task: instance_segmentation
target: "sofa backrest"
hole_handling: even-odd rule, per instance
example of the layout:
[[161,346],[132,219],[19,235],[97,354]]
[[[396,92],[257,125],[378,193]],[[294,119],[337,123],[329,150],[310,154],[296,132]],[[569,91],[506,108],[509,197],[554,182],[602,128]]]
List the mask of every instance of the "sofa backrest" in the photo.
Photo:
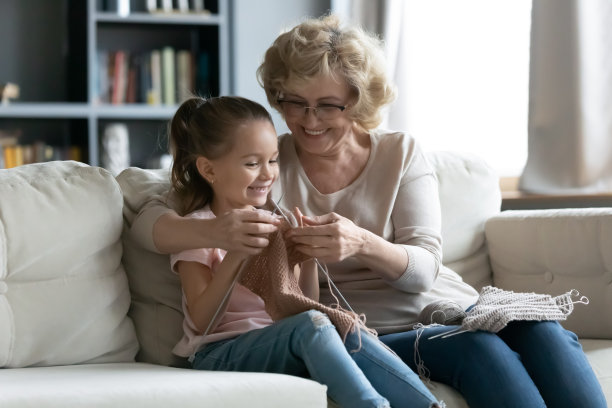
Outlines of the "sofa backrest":
[[[132,239],[129,230],[137,214],[152,197],[162,195],[169,187],[169,173],[163,170],[145,170],[137,168],[130,168],[123,171],[117,178],[124,195],[124,218],[126,226],[123,237],[124,243],[124,253],[123,262],[128,274],[132,296],[130,315],[134,321],[141,347],[137,360],[167,365],[182,366],[187,362],[171,354],[171,350],[182,335],[182,319],[180,281],[176,275],[170,271],[168,256],[155,254],[144,249]],[[453,152],[434,152],[427,155],[435,170],[438,179],[442,213],[444,263],[477,288],[491,283],[491,274],[484,237],[484,224],[487,218],[499,212],[501,203],[498,179],[493,170],[481,159],[473,155]]]
[[438,179],[442,218],[443,256],[443,263],[458,273],[465,281],[479,290],[484,286],[492,284],[492,275],[485,238],[484,229],[486,220],[500,212],[501,204],[501,195],[498,175],[483,159],[476,155],[463,152],[435,151],[427,153],[427,157],[434,169]]
[[123,362],[133,361],[138,347],[133,325],[127,315],[130,304],[130,296],[125,272],[121,263],[122,197],[118,184],[108,171],[75,162],[67,161],[27,165],[7,170],[0,170],[0,367],[48,366],[87,363]]
[[181,285],[178,276],[170,271],[169,256],[151,252],[144,248],[131,237],[130,229],[134,220],[142,208],[154,196],[161,198],[170,186],[168,170],[146,170],[132,167],[125,170],[117,176],[124,198],[124,223],[123,242],[124,246],[123,263],[127,272],[132,298],[132,305],[128,315],[133,319],[141,348],[135,358],[139,361],[178,367],[187,366],[187,361],[170,352],[183,334],[182,324],[183,318],[181,304]]

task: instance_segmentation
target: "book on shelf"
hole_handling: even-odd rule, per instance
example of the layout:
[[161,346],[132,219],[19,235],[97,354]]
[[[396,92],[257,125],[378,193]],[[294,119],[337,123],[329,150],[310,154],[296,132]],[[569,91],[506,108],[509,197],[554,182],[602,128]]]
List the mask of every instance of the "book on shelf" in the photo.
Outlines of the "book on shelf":
[[173,11],[173,0],[160,0],[161,2],[161,8],[164,12],[168,13]]
[[120,104],[125,103],[126,99],[128,61],[127,53],[122,50],[112,53],[113,68],[111,100],[112,104]]
[[129,60],[127,68],[127,79],[126,88],[125,103],[137,103],[139,99],[138,98],[138,88],[140,85],[140,78],[139,80],[141,61],[141,55],[133,53],[135,54],[130,54]]
[[82,151],[80,146],[68,146],[62,147],[49,145],[42,141],[36,141],[32,143],[19,143],[18,139],[20,132],[14,134],[10,134],[0,131],[0,169],[8,169],[27,164],[43,162],[54,160],[70,160],[83,161]]
[[209,62],[207,52],[202,52],[196,56],[188,50],[168,46],[143,52],[129,52],[125,50],[98,51],[96,72],[97,76],[95,95],[94,99],[97,103],[118,105],[139,103],[153,105],[174,105],[183,101],[194,94],[208,95],[210,91],[209,80]]
[[147,10],[148,12],[152,13],[157,11],[157,0],[146,0],[146,4]]
[[189,13],[206,14],[210,14],[210,11],[205,8],[204,4],[204,0],[146,0],[146,10],[150,13],[163,13],[167,14],[172,13],[178,13],[185,14]]
[[204,8],[204,0],[193,0],[193,8],[194,12],[199,13],[209,13],[209,11]]
[[209,57],[207,52],[201,52],[198,56],[198,60],[196,66],[196,72],[195,85],[198,90],[202,96],[210,96],[211,91],[210,88],[210,76]]
[[109,81],[109,77],[110,77],[108,68],[109,60],[109,53],[105,51],[97,51],[97,62],[95,66],[96,72],[96,85],[95,94],[96,96],[95,101],[98,103],[107,103],[110,101],[109,92],[110,88]]
[[180,104],[191,96],[195,88],[194,61],[191,52],[184,50],[178,50],[176,57],[176,72],[177,94],[177,100]]
[[174,48],[168,46],[163,48],[161,52],[162,56],[162,101],[164,105],[176,105],[176,65]]
[[[144,1],[140,0],[139,4],[136,5],[135,11],[142,9],[142,4],[144,4],[144,9],[150,13],[191,13],[210,14],[210,11],[204,7],[204,0],[146,0]],[[130,0],[103,0],[103,11],[112,12],[122,17],[126,17],[133,11],[131,7]]]
[[161,52],[158,50],[153,50],[150,54],[150,66],[151,82],[150,87],[147,94],[147,103],[153,105],[157,105],[161,104],[162,100],[162,67]]
[[124,17],[128,16],[130,13],[130,0],[103,0],[103,8],[104,10],[117,13],[119,16]]
[[176,0],[177,6],[177,10],[182,13],[187,13],[190,11],[189,8],[189,1],[187,0]]
[[16,161],[15,154],[15,147],[18,143],[18,139],[21,134],[21,131],[4,131],[0,130],[0,169],[14,167]]

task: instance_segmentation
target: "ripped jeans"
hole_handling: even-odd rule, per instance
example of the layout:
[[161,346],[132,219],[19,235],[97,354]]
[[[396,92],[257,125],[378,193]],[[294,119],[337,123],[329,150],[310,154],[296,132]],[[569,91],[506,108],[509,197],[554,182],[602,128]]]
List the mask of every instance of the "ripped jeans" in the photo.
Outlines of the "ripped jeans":
[[328,396],[342,407],[350,408],[367,407],[389,407],[389,403],[395,408],[407,407],[422,408],[436,406],[437,401],[415,373],[376,338],[365,331],[361,331],[361,348],[356,352],[347,352],[359,348],[359,338],[356,333],[349,333],[345,345],[327,316],[318,311],[310,310],[279,321],[268,327],[251,331],[234,338],[209,344],[195,354],[192,364],[193,368],[203,370],[281,373],[310,378],[328,386]]

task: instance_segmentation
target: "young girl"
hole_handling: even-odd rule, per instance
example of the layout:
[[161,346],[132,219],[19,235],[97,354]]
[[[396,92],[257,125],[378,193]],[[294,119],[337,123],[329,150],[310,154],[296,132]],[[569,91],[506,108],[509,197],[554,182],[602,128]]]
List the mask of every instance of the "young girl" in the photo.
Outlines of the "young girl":
[[[376,337],[361,329],[348,333],[344,342],[327,315],[315,310],[309,310],[274,322],[266,311],[263,299],[236,281],[250,254],[213,248],[184,250],[171,256],[172,269],[180,276],[183,289],[184,335],[173,351],[180,356],[188,357],[194,369],[282,373],[311,378],[328,386],[328,396],[344,407],[432,407],[440,405],[414,372],[382,344]],[[170,143],[173,152],[172,187],[182,207],[182,215],[195,218],[213,218],[229,211],[261,211],[279,171],[277,137],[270,115],[261,105],[241,97],[220,97],[211,99],[193,98],[183,102],[171,122]],[[318,280],[314,261],[303,262],[298,281],[302,292],[318,302]],[[280,222],[268,229],[275,230],[280,227]]]

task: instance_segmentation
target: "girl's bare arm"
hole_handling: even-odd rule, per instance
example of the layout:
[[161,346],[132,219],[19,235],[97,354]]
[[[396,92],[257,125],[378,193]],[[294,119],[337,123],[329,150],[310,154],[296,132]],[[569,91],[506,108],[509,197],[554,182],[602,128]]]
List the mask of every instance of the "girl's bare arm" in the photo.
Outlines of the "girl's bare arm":
[[[226,308],[229,298],[226,293],[231,290],[234,282],[246,257],[244,253],[228,252],[214,274],[208,266],[197,262],[185,261],[179,261],[176,266],[180,277],[189,313],[196,327],[201,335],[211,325],[209,332],[215,327]],[[220,306],[220,312],[215,318],[215,313]]]

